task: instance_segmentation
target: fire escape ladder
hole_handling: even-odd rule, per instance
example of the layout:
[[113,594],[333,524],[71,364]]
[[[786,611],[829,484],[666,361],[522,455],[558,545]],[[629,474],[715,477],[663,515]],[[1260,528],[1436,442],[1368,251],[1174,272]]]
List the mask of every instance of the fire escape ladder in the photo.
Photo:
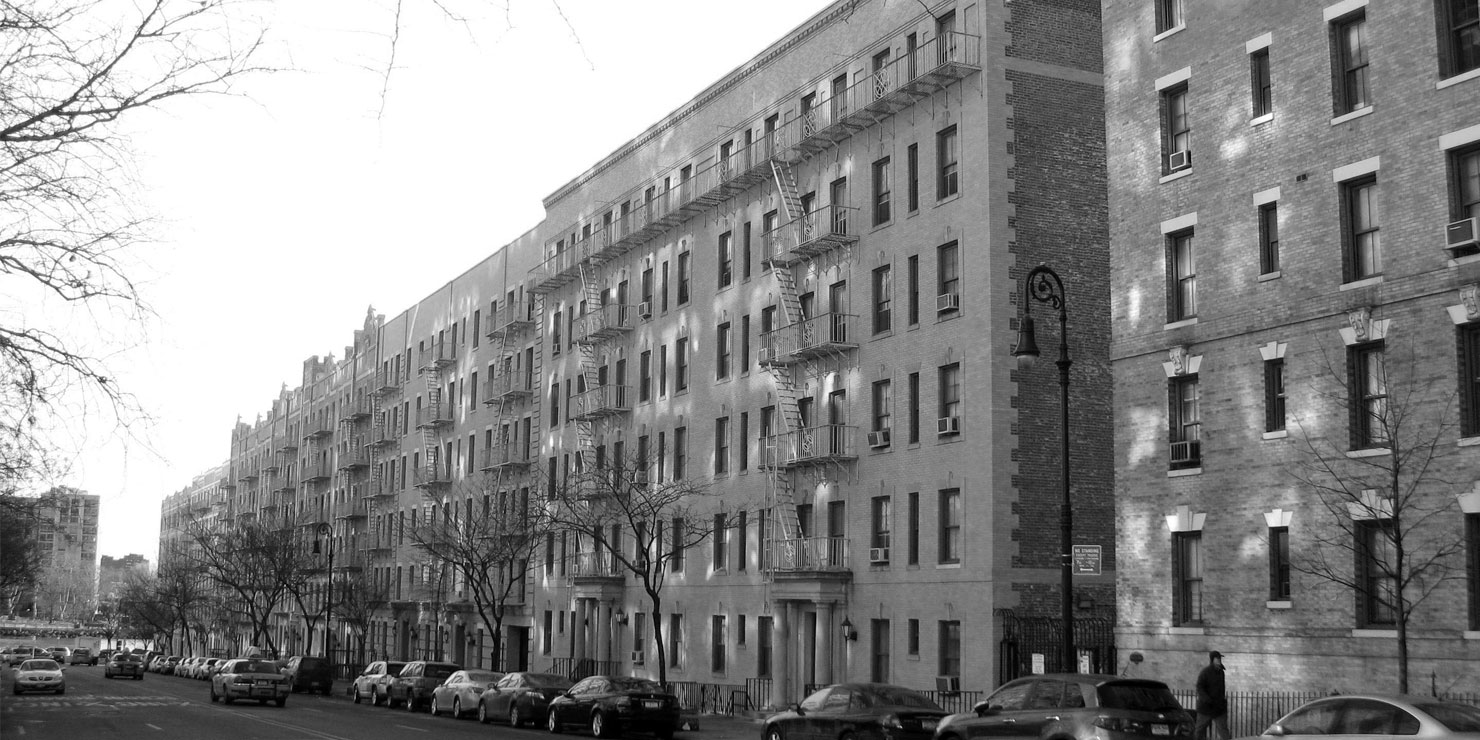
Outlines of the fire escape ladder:
[[804,320],[797,288],[795,274],[789,265],[776,264],[771,271],[775,276],[782,302],[786,320],[788,326],[796,325]]
[[773,158],[771,162],[774,178],[783,201],[788,221],[795,221],[803,216],[798,184],[795,172],[789,165],[777,158]]

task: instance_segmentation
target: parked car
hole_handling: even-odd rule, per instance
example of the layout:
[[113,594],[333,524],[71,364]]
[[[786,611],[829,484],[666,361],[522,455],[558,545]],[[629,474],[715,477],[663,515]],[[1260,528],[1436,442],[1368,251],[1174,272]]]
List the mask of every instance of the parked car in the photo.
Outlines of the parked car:
[[67,664],[71,652],[71,648],[60,646],[48,648],[46,651],[49,657],[63,665]]
[[947,713],[926,695],[907,688],[882,683],[842,683],[822,688],[788,710],[766,719],[762,733],[765,740],[801,740],[805,738],[837,738],[849,733],[887,740],[928,740]]
[[184,657],[176,655],[177,656],[169,656],[162,661],[159,667],[159,672],[163,675],[173,675],[176,667],[181,663]]
[[248,658],[235,658],[227,661],[221,669],[211,678],[210,698],[213,703],[219,700],[231,705],[236,699],[255,699],[264,704],[272,700],[279,707],[284,707],[291,688],[286,677],[279,672],[272,661]]
[[1323,740],[1346,737],[1364,737],[1401,735],[1416,738],[1451,738],[1480,736],[1480,708],[1466,704],[1443,701],[1432,697],[1389,695],[1341,695],[1318,699],[1305,704],[1287,714],[1265,730],[1261,738],[1284,738],[1295,740],[1318,736]]
[[216,668],[225,660],[219,658],[206,658],[198,668],[195,677],[200,680],[208,680],[215,673]]
[[1159,681],[1094,674],[1047,674],[1020,678],[1009,682],[975,705],[971,712],[952,715],[941,722],[936,731],[936,740],[966,740],[1010,734],[1018,737],[1063,740],[1134,740],[1140,738],[1190,738],[1194,717],[1180,705],[1167,686]]
[[433,689],[454,673],[461,670],[461,666],[451,663],[432,661],[413,661],[406,664],[399,673],[394,681],[389,684],[387,695],[388,706],[397,707],[404,704],[409,711],[417,711],[419,707],[427,705],[431,698]]
[[476,711],[479,698],[484,691],[492,687],[505,675],[501,672],[482,670],[461,670],[454,673],[433,689],[428,709],[434,716],[448,711],[454,718],[460,718],[469,713]]
[[109,679],[122,676],[132,677],[137,680],[143,680],[144,664],[141,657],[130,653],[114,653],[104,667],[104,677]]
[[90,648],[83,647],[79,647],[72,649],[67,662],[70,665],[97,665],[97,658]]
[[480,722],[486,723],[496,719],[506,719],[510,725],[517,728],[527,723],[540,724],[545,723],[549,702],[569,689],[573,682],[562,675],[524,672],[508,673],[491,688],[484,691],[478,701],[477,709]]
[[667,692],[656,682],[649,679],[619,676],[591,676],[580,681],[549,703],[545,727],[552,733],[561,733],[567,725],[588,726],[595,738],[609,738],[630,730],[653,733],[662,740],[671,740],[679,724],[679,703],[676,696]]
[[350,689],[354,702],[358,704],[367,700],[373,705],[379,705],[388,700],[390,685],[405,666],[405,662],[395,661],[375,661],[366,667],[354,680]]
[[50,658],[35,658],[24,661],[13,671],[13,693],[18,695],[26,691],[51,691],[57,694],[64,694],[66,689],[65,678],[61,664]]
[[280,670],[289,680],[292,691],[317,691],[327,696],[332,692],[333,678],[332,667],[326,657],[295,656],[288,659]]
[[14,648],[7,656],[7,663],[11,666],[16,666],[28,660],[40,658],[51,658],[50,653],[42,649],[23,646]]

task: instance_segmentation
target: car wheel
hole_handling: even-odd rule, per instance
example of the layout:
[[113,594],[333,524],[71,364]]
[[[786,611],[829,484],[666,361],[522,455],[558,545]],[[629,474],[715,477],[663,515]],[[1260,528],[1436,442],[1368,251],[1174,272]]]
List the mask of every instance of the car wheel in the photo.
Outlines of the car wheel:
[[357,704],[361,704],[363,700],[361,693],[357,687],[352,687],[351,691],[353,699],[353,703]]
[[213,683],[210,688],[210,699],[211,703],[216,703],[219,699],[219,697],[215,691]]
[[524,719],[518,707],[517,703],[511,703],[508,720],[509,724],[512,728],[520,728],[524,723]]
[[455,697],[453,702],[452,709],[452,717],[455,719],[461,719],[464,715],[459,697]]
[[428,707],[429,713],[433,716],[439,716],[440,714],[437,698],[434,696],[428,703]]
[[488,724],[491,718],[488,712],[486,704],[482,699],[480,699],[477,708],[477,718],[480,724]]
[[405,700],[405,707],[407,711],[413,713],[417,711],[417,704],[415,698],[408,694]]
[[371,692],[371,702],[372,706],[381,706],[386,702],[386,697],[376,688],[372,687]]
[[275,699],[275,703],[277,707],[284,707],[286,703],[287,697],[283,696]]
[[592,736],[600,740],[608,738],[612,735],[612,728],[606,720],[605,715],[599,711],[592,714],[590,725]]
[[553,707],[549,709],[546,723],[549,733],[558,734],[562,732],[562,727],[558,719]]
[[767,730],[765,734],[765,740],[785,740],[783,731],[778,727],[772,727]]

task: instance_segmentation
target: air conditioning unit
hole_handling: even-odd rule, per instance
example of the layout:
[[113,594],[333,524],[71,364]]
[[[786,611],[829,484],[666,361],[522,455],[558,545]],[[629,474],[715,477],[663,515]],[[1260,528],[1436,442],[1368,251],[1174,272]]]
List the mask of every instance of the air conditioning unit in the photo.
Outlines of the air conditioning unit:
[[1480,242],[1480,219],[1471,217],[1450,223],[1446,228],[1446,248],[1452,250],[1474,249]]
[[955,293],[946,293],[938,296],[937,301],[937,312],[942,312],[958,310],[960,303],[959,294]]
[[891,439],[889,430],[882,430],[869,432],[867,436],[867,440],[869,447],[874,448],[886,447],[890,445]]
[[875,547],[869,549],[869,562],[873,564],[888,563],[890,551],[888,547]]
[[643,301],[638,304],[638,313],[641,318],[646,319],[650,319],[652,316],[652,301]]
[[1168,156],[1168,170],[1171,171],[1181,170],[1190,166],[1190,150],[1172,151]]
[[944,693],[958,693],[961,691],[960,686],[960,676],[936,676],[937,692]]
[[631,663],[635,666],[645,665],[645,651],[639,650],[631,651]]
[[763,346],[758,349],[758,360],[759,364],[764,365],[768,364],[772,362],[774,353],[772,347],[768,346]]
[[942,436],[956,434],[960,434],[961,420],[959,416],[951,416],[947,417],[940,417],[937,421],[937,429],[938,435]]

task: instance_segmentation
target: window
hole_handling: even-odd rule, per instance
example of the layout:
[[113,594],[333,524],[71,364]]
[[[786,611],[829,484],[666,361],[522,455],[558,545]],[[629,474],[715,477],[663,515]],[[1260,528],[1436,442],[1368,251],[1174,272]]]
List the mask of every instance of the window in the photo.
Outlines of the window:
[[907,620],[907,655],[914,657],[918,657],[920,650],[920,620],[912,618]]
[[937,199],[944,199],[959,194],[959,159],[957,127],[953,125],[937,133]]
[[1387,418],[1386,414],[1387,398],[1384,357],[1384,346],[1380,341],[1351,347],[1348,351],[1352,424],[1351,444],[1353,449],[1366,449],[1387,447]]
[[727,231],[719,236],[717,251],[717,268],[718,288],[724,288],[730,286],[733,281],[733,266],[734,258],[732,232]]
[[686,475],[686,454],[687,448],[686,427],[678,427],[674,430],[673,475],[673,481],[683,480]]
[[1172,269],[1169,313],[1168,320],[1172,322],[1195,318],[1197,314],[1196,289],[1196,271],[1193,247],[1193,232],[1189,230],[1167,236],[1168,261]]
[[726,617],[722,615],[713,615],[711,627],[711,671],[722,674],[726,669]]
[[668,351],[666,345],[660,345],[658,357],[658,385],[657,389],[659,398],[667,395],[667,387]]
[[1277,203],[1271,202],[1259,206],[1259,243],[1260,273],[1266,275],[1280,271],[1278,212]]
[[1291,597],[1291,587],[1288,527],[1271,527],[1268,532],[1269,542],[1270,583],[1269,600],[1274,601],[1288,601]]
[[1284,362],[1283,357],[1264,361],[1265,430],[1268,433],[1286,429],[1286,403]]
[[907,261],[907,302],[908,324],[913,326],[919,323],[920,276],[918,255],[910,255]]
[[877,563],[886,563],[890,560],[891,532],[891,498],[887,496],[878,496],[871,499],[870,562]]
[[730,374],[731,358],[731,325],[728,321],[718,325],[716,333],[716,380],[722,380],[728,378]]
[[1172,379],[1170,383],[1170,448],[1171,470],[1193,468],[1200,466],[1200,412],[1198,376],[1189,375]]
[[[747,570],[748,562],[748,526],[747,511],[741,510],[735,516],[735,528],[736,552],[734,558],[737,571],[743,572]],[[740,620],[740,629],[737,634],[738,644],[743,645],[745,641],[744,634],[744,619],[743,614]]]
[[652,383],[652,354],[651,350],[645,350],[640,354],[639,363],[639,402],[645,402],[651,399]]
[[885,619],[872,619],[870,633],[870,680],[879,683],[890,682],[890,621]]
[[742,279],[749,279],[752,274],[753,259],[752,244],[752,226],[751,222],[747,221],[743,224],[742,231],[741,266],[742,274]]
[[671,613],[668,634],[668,656],[670,668],[680,668],[682,664],[681,655],[681,650],[683,646],[683,615]]
[[1201,625],[1203,619],[1202,587],[1203,583],[1203,556],[1200,531],[1173,533],[1173,553],[1174,607],[1173,626]]
[[871,431],[878,433],[883,433],[882,438],[878,440],[878,446],[887,446],[890,441],[887,434],[892,428],[892,398],[891,381],[886,379],[872,383],[872,410]]
[[1336,21],[1333,26],[1334,57],[1335,67],[1333,72],[1335,112],[1338,116],[1371,106],[1368,85],[1368,58],[1365,37],[1365,12],[1359,12]]
[[669,262],[665,260],[661,262],[660,271],[660,295],[661,311],[666,313],[669,308]]
[[1155,0],[1156,8],[1156,30],[1157,34],[1182,27],[1184,23],[1182,4],[1182,0]]
[[655,466],[657,483],[662,484],[665,480],[665,475],[667,468],[667,445],[665,432],[659,432],[658,435],[656,449],[656,462]]
[[1439,44],[1441,59],[1441,76],[1448,77],[1480,68],[1480,4],[1472,0],[1438,0],[1438,17],[1441,33]]
[[1394,528],[1392,520],[1366,520],[1356,522],[1356,553],[1359,587],[1357,591],[1358,609],[1358,627],[1388,627],[1396,625],[1396,609],[1397,603],[1396,578],[1393,572],[1394,554]]
[[774,209],[763,214],[762,219],[762,243],[763,247],[762,258],[762,273],[771,270],[771,258],[775,255],[771,254],[776,248],[772,243],[774,239],[779,217],[779,211]]
[[687,391],[688,386],[688,359],[687,354],[688,338],[684,337],[677,339],[675,347],[675,392]]
[[[911,143],[907,149],[907,206],[910,213],[919,210],[919,168],[918,143]],[[913,61],[913,54],[910,59]]]
[[739,420],[738,438],[742,441],[739,450],[738,472],[743,474],[748,468],[749,458],[748,419],[748,412],[741,412]]
[[[1456,221],[1475,219],[1475,224],[1480,224],[1480,146],[1457,151],[1450,155],[1450,164],[1453,181],[1452,186],[1452,218]],[[1480,245],[1471,244],[1463,247],[1451,248],[1450,253],[1456,257],[1474,254],[1480,251]]]
[[559,356],[563,345],[562,338],[562,311],[558,309],[553,312],[553,320],[551,356]]
[[691,252],[684,251],[678,255],[678,276],[677,299],[678,306],[688,302],[690,297],[691,267]]
[[757,621],[757,643],[756,654],[757,660],[756,677],[761,678],[772,678],[773,630],[773,616],[758,616]]
[[939,496],[939,542],[938,563],[959,563],[961,558],[961,532],[962,520],[960,489],[941,490]]
[[908,375],[908,443],[913,444],[918,444],[920,440],[920,376],[918,372],[913,372]]
[[942,434],[953,434],[959,432],[961,412],[961,369],[959,363],[953,363],[939,368],[939,416],[943,419],[957,419],[953,423],[957,426],[938,430]]
[[874,162],[872,183],[873,187],[873,225],[878,226],[889,222],[892,217],[892,177],[889,157],[885,157]]
[[938,248],[938,259],[937,263],[938,279],[938,293],[943,299],[938,302],[937,309],[939,313],[953,312],[958,310],[958,304],[956,300],[950,300],[943,298],[949,296],[959,299],[960,293],[960,278],[958,262],[958,244],[953,242]]
[[1381,252],[1379,236],[1379,216],[1376,198],[1376,178],[1361,178],[1341,185],[1342,197],[1345,250],[1345,269],[1348,283],[1381,274]]
[[713,524],[713,532],[711,536],[712,552],[712,569],[716,572],[725,570],[728,551],[728,547],[726,523],[726,516],[722,512],[714,515]]
[[1269,48],[1265,47],[1250,53],[1252,105],[1252,116],[1258,118],[1272,113],[1272,89]]
[[1480,513],[1465,514],[1465,525],[1467,545],[1467,565],[1466,578],[1468,586],[1469,610],[1468,630],[1480,630]]
[[909,492],[907,500],[907,564],[912,565],[919,565],[920,525],[921,521],[920,512],[920,496],[918,492]]
[[938,675],[947,676],[961,676],[961,623],[957,620],[939,621],[939,636]]
[[877,334],[888,331],[892,328],[892,270],[890,265],[884,265],[873,270],[872,276],[874,304],[873,309],[873,333]]
[[719,476],[729,474],[729,416],[723,416],[715,419],[714,460],[714,475]]
[[1469,437],[1480,436],[1480,323],[1469,323],[1458,327],[1459,372],[1461,412],[1461,436]]
[[1162,123],[1163,149],[1166,158],[1163,174],[1174,172],[1191,166],[1190,155],[1190,126],[1187,108],[1187,84],[1181,84],[1162,91],[1161,95],[1163,119]]

